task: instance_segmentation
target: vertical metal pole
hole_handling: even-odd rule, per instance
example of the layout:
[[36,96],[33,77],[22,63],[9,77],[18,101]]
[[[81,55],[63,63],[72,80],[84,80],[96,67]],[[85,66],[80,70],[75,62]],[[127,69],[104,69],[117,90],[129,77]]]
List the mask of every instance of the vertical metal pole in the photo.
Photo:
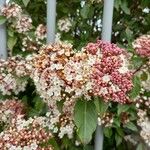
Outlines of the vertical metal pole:
[[104,0],[104,7],[103,14],[102,29],[102,40],[106,41],[111,42],[112,27],[113,14],[114,0]]
[[[102,27],[102,40],[109,42],[111,42],[112,26],[113,14],[114,0],[104,0],[103,18]],[[100,126],[98,125],[96,130],[95,141],[95,150],[102,150],[103,148],[103,138],[104,138],[103,134],[103,130],[102,126]]]
[[55,33],[56,19],[56,0],[47,0],[47,43],[54,43],[55,41]]
[[[0,58],[5,59],[7,58],[7,48],[6,33],[6,26],[7,25],[3,24],[1,25],[0,26]],[[0,0],[0,9],[4,6],[5,2],[5,0]]]

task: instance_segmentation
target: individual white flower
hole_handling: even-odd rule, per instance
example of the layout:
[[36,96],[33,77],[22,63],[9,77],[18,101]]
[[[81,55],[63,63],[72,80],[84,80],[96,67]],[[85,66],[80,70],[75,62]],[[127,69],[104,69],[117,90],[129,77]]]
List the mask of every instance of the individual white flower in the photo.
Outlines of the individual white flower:
[[110,80],[110,75],[105,75],[102,77],[102,81],[108,83]]
[[113,91],[113,92],[117,92],[121,91],[119,87],[117,85],[113,85],[112,83],[111,87]]
[[108,91],[106,87],[102,88],[104,87],[102,87],[99,92],[99,93],[104,95],[108,93]]
[[128,62],[126,58],[125,59],[125,55],[121,54],[120,57],[123,62],[122,65],[118,70],[121,74],[127,73],[129,71],[128,66]]
[[37,150],[38,146],[36,142],[32,143],[30,146],[31,150]]
[[60,33],[56,33],[55,38],[55,42],[58,43],[62,40],[60,40],[61,38],[61,34]]

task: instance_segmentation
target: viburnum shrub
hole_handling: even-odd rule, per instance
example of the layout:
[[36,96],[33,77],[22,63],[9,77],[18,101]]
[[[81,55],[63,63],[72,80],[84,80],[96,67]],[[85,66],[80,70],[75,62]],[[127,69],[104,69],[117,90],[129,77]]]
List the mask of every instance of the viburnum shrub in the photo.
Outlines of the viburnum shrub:
[[[13,0],[1,9],[0,22],[7,21],[8,44],[9,56],[7,60],[0,60],[0,94],[1,98],[0,105],[0,149],[5,150],[59,150],[79,150],[88,149],[93,150],[94,144],[94,134],[97,124],[103,126],[104,136],[104,150],[107,150],[111,148],[119,150],[136,149],[149,149],[150,143],[150,113],[149,109],[150,99],[150,67],[150,55],[149,57],[150,41],[148,30],[149,25],[148,18],[148,6],[149,2],[133,2],[124,0],[115,0],[113,35],[112,40],[121,45],[118,45],[98,40],[94,43],[98,36],[102,26],[100,16],[102,13],[102,1],[98,0],[80,1],[81,0],[63,1],[58,0],[57,9],[57,30],[55,43],[46,45],[46,20],[45,11],[46,1],[36,0],[26,2],[21,0]],[[130,15],[132,11],[132,22]],[[128,49],[122,48],[125,45]]]

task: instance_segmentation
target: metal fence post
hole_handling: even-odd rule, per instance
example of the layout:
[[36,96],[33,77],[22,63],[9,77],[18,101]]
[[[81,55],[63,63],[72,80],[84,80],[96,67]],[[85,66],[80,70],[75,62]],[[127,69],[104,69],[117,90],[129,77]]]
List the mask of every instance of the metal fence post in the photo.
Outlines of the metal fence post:
[[56,0],[47,0],[47,43],[54,43],[55,41],[55,33],[56,19]]
[[[104,0],[103,18],[102,27],[102,40],[105,41],[111,42],[112,27],[113,13],[114,0]],[[95,150],[102,150],[103,148],[103,138],[104,138],[103,134],[103,130],[102,126],[100,126],[98,125],[96,130],[95,141]]]
[[[1,24],[0,27],[0,58],[5,59],[7,58],[7,46],[6,31],[6,25],[5,24]],[[0,0],[0,10],[4,5],[6,0]]]

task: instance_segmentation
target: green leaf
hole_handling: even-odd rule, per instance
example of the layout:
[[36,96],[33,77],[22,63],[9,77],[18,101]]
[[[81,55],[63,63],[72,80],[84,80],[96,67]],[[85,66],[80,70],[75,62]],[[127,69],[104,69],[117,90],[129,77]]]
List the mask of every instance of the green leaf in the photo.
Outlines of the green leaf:
[[95,130],[96,130],[97,122],[97,117],[96,108],[93,102],[93,101],[80,100],[78,101],[77,102],[75,106],[74,117],[75,123],[78,129],[77,130],[79,137],[81,140],[83,144],[85,144],[89,143],[92,138],[92,135]]
[[15,45],[17,41],[17,37],[9,37],[8,40],[8,47],[11,51]]
[[128,26],[126,29],[127,30],[125,30],[128,41],[130,41],[131,40],[133,35],[133,31],[130,30]]
[[130,97],[132,98],[136,98],[139,94],[141,89],[141,87],[140,83],[141,85],[140,80],[138,76],[134,76],[133,80],[133,84],[134,86],[130,93]]
[[90,11],[90,6],[91,5],[85,4],[81,10],[81,15],[85,20],[87,18]]
[[116,128],[116,130],[119,136],[120,135],[122,137],[124,137],[124,133],[122,128]]
[[127,1],[125,0],[123,2],[122,0],[120,7],[121,5],[122,10],[127,14],[130,15],[130,9],[128,7]]
[[134,56],[132,59],[133,64],[135,68],[139,68],[143,63],[143,59],[142,58],[138,56]]
[[120,119],[118,118],[114,118],[113,124],[117,127],[120,127]]
[[27,6],[30,1],[31,0],[22,0],[25,7]]
[[15,36],[14,35],[14,31],[9,29],[8,31],[8,35],[11,37]]
[[0,25],[4,24],[6,21],[7,20],[5,16],[0,16]]
[[117,10],[118,11],[119,11],[119,7],[121,4],[121,0],[115,0],[114,6]]
[[118,107],[118,111],[117,112],[119,116],[122,112],[126,112],[128,110],[130,106],[128,105],[123,104],[125,105],[123,105],[119,104]]
[[55,139],[53,138],[52,137],[49,141],[49,144],[52,145],[55,150],[60,150],[58,145]]
[[133,131],[138,131],[138,130],[134,123],[130,122],[129,122],[123,126]]
[[116,145],[119,146],[120,145],[122,141],[122,137],[116,133],[115,136]]
[[104,102],[103,100],[98,97],[95,97],[94,100],[96,101],[94,101],[98,114],[99,112],[101,116],[106,112],[109,106],[109,103]]
[[104,129],[104,135],[108,138],[110,138],[112,135],[112,128],[107,127],[105,128]]

